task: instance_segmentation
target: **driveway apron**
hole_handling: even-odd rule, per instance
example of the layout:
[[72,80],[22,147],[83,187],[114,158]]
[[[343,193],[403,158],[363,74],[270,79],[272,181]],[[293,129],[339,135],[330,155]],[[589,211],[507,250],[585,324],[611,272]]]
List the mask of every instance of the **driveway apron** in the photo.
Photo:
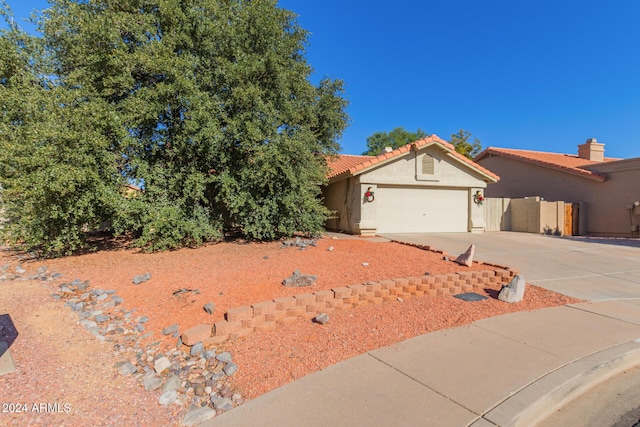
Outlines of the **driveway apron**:
[[462,233],[388,234],[383,237],[393,240],[430,246],[435,249],[446,251],[453,258],[464,252],[471,244],[475,244],[475,260],[499,264],[519,270],[528,283],[580,299],[595,301],[615,299],[640,298],[640,239],[622,239],[570,238],[513,232],[485,232],[480,234]]

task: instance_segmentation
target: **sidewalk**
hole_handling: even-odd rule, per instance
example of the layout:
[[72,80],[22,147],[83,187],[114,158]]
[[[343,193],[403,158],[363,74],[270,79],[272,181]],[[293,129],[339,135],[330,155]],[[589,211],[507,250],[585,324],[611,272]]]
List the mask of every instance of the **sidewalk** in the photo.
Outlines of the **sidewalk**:
[[589,388],[629,367],[640,364],[640,298],[591,302],[505,315],[481,320],[464,327],[440,331],[416,337],[392,346],[375,350],[337,364],[279,388],[204,423],[202,427],[233,426],[423,426],[453,427],[528,426],[543,418],[563,403],[579,395]]

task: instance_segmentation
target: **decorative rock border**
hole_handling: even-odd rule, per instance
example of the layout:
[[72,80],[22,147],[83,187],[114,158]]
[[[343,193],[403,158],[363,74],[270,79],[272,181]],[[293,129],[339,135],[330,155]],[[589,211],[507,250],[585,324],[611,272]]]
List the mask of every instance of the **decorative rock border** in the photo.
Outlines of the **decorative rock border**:
[[216,344],[250,334],[255,330],[268,330],[303,319],[311,320],[320,312],[328,313],[338,310],[344,310],[367,304],[378,304],[388,301],[404,300],[414,297],[451,295],[467,292],[492,284],[509,282],[517,272],[494,265],[494,269],[471,271],[447,274],[400,278],[347,286],[286,297],[230,309],[225,314],[225,319],[212,324],[201,324],[184,331],[181,338],[185,345],[192,345],[198,342],[209,344]]
[[[182,333],[182,342],[189,346],[199,342],[212,345],[250,334],[255,330],[268,330],[303,319],[311,320],[320,312],[328,313],[338,310],[343,310],[367,304],[379,304],[386,301],[402,300],[427,295],[433,296],[452,295],[472,291],[490,284],[507,283],[520,272],[504,266],[481,262],[475,264],[491,268],[477,271],[469,271],[447,274],[400,278],[334,288],[261,302],[252,305],[229,309],[225,314],[225,319],[211,324],[196,325]],[[433,249],[429,246],[392,240],[393,242],[440,254],[444,257],[450,257],[445,251]]]
[[[76,279],[70,282],[46,285],[53,287],[52,298],[62,302],[77,315],[79,324],[89,331],[98,341],[111,346],[114,354],[122,359],[113,366],[120,376],[132,378],[147,391],[159,393],[158,401],[160,405],[177,405],[185,409],[180,425],[197,425],[244,402],[242,395],[232,390],[230,378],[239,370],[230,352],[215,348],[205,348],[202,343],[193,343],[188,350],[179,343],[176,349],[160,349],[160,340],[144,345],[143,340],[152,336],[154,332],[145,332],[145,325],[149,317],[135,314],[136,308],[125,310],[122,306],[124,299],[117,295],[115,290],[92,289],[89,280]],[[38,268],[37,273],[29,275],[26,269],[19,265],[6,264],[0,267],[0,281],[27,280],[49,282],[62,278],[61,273],[49,273],[46,266]],[[179,334],[179,326],[175,324],[163,329],[163,335],[171,334],[177,338]]]

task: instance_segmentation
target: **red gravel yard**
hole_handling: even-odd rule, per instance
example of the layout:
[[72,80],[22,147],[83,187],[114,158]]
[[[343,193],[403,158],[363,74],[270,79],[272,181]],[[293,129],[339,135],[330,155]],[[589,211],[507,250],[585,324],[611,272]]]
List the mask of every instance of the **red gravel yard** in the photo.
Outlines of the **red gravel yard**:
[[[10,263],[13,269],[18,262],[30,273],[45,265],[49,273],[60,272],[64,277],[51,281],[35,282],[40,289],[57,290],[59,284],[77,279],[89,280],[90,288],[114,291],[123,301],[118,310],[135,310],[136,315],[146,315],[145,332],[152,332],[146,341],[156,341],[165,350],[175,349],[177,338],[161,333],[162,329],[177,323],[181,332],[197,324],[219,322],[228,309],[293,295],[388,279],[491,269],[488,265],[462,266],[444,259],[442,254],[397,243],[350,237],[333,238],[325,236],[303,249],[296,246],[283,247],[280,242],[266,243],[229,242],[209,245],[199,248],[147,254],[125,247],[47,261],[20,261],[15,253],[0,251],[0,265]],[[392,344],[420,334],[467,324],[476,320],[506,313],[571,303],[575,300],[529,284],[523,303],[509,304],[496,300],[501,283],[473,290],[490,298],[479,302],[466,302],[447,295],[406,298],[331,312],[326,326],[302,318],[267,330],[260,330],[216,345],[219,351],[230,351],[239,370],[230,378],[232,390],[249,399],[315,371],[375,348]],[[10,398],[19,393],[21,399],[39,400],[42,389],[25,387],[31,380],[41,376],[45,366],[30,366],[30,362],[42,364],[43,356],[29,357],[27,352],[36,351],[33,346],[20,344],[20,340],[37,339],[26,333],[17,339],[11,350],[21,367],[20,380],[15,380],[16,373],[0,377],[0,391],[13,386]],[[62,302],[52,300],[49,305],[56,304],[68,315],[52,315],[50,310],[44,314],[52,318],[48,342],[55,342],[56,330],[70,331],[59,322],[73,323],[76,342],[95,341],[87,331],[77,327],[78,318]],[[109,424],[87,404],[85,408],[62,420],[61,425]],[[3,294],[0,301],[18,326],[29,297]],[[297,269],[304,274],[317,275],[316,283],[308,287],[284,287],[281,282]],[[88,396],[105,385],[103,378],[82,378],[83,392]],[[120,386],[118,381],[118,400],[141,399],[130,387]],[[153,418],[134,410],[125,421],[144,424]],[[131,282],[136,275],[151,274],[150,280],[137,285]],[[147,402],[145,411],[161,411],[165,420],[169,419],[165,407],[149,407]],[[66,334],[56,346],[73,346]],[[188,409],[184,406],[171,410],[176,417]],[[209,302],[216,307],[209,315],[203,308]],[[148,391],[145,396],[151,394],[157,400],[160,391]],[[21,310],[11,307],[21,303]],[[48,345],[37,351],[47,351]],[[25,293],[32,288],[24,286]],[[91,377],[91,371],[82,374]]]

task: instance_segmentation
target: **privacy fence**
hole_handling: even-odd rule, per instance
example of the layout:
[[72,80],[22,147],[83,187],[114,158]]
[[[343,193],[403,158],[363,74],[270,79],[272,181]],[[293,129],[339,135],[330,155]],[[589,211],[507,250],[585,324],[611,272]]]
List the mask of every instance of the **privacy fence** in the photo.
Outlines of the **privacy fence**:
[[511,231],[555,235],[580,235],[580,209],[584,210],[583,204],[558,201],[551,202],[545,201],[539,197],[530,197],[521,199],[499,198],[486,198],[484,203],[485,211],[485,231]]

